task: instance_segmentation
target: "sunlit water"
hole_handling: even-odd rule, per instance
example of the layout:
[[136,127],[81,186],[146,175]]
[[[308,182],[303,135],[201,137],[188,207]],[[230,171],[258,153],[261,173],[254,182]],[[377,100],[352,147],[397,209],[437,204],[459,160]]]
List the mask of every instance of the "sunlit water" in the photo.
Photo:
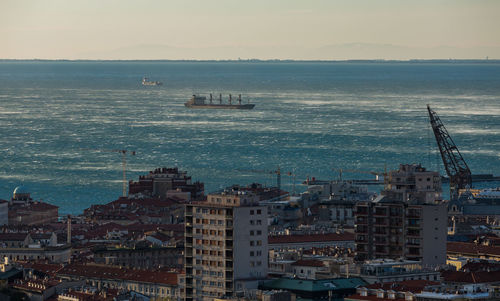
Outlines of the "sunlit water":
[[[14,188],[23,183],[35,198],[58,205],[61,213],[78,213],[92,204],[112,201],[121,195],[122,162],[120,153],[96,151],[114,149],[136,150],[136,156],[127,158],[128,178],[133,179],[156,167],[177,166],[188,171],[194,179],[205,182],[208,193],[233,183],[246,184],[257,181],[269,185],[275,185],[275,176],[264,173],[244,172],[240,170],[274,170],[279,165],[283,171],[295,171],[297,184],[309,176],[324,179],[334,179],[338,174],[331,168],[341,168],[378,171],[397,168],[399,163],[421,163],[428,168],[444,172],[429,124],[426,108],[427,103],[438,113],[474,173],[500,173],[500,64],[351,63],[287,63],[65,62],[0,62],[0,198],[9,199]],[[242,93],[245,103],[248,97],[257,106],[249,111],[187,109],[183,104],[194,93],[207,94],[211,92],[236,95]],[[164,82],[161,87],[143,87],[140,83],[142,76]],[[282,176],[283,189],[292,190],[292,177]],[[369,174],[344,174],[354,178],[370,178]]]

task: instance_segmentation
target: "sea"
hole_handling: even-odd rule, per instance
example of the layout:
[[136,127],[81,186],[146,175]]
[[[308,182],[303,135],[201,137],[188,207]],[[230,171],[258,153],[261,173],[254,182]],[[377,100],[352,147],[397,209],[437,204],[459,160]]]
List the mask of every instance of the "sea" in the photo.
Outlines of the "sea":
[[[160,167],[177,167],[188,172],[195,181],[205,182],[205,192],[213,192],[233,184],[247,185],[255,182],[275,187],[277,168],[282,172],[282,190],[301,192],[307,188],[302,183],[308,178],[331,180],[339,178],[339,169],[353,170],[342,174],[344,179],[373,179],[372,172],[397,169],[401,163],[419,163],[428,169],[445,173],[429,121],[427,103],[437,113],[474,174],[500,174],[500,62],[438,62],[323,62],[237,61],[215,62],[131,61],[0,61],[0,199],[10,199],[15,188],[22,185],[34,199],[58,205],[60,214],[79,214],[92,204],[112,202],[122,195],[122,153],[112,150],[127,150],[126,174],[129,181]],[[185,108],[184,103],[194,94],[208,96],[210,92],[224,97],[242,95],[243,101],[256,104],[253,110],[214,110]],[[153,81],[162,81],[162,86],[141,86],[141,79],[146,76]],[[474,184],[478,188],[500,186],[498,182]],[[380,186],[370,186],[370,190],[380,191]],[[448,187],[444,184],[443,193],[446,197]]]

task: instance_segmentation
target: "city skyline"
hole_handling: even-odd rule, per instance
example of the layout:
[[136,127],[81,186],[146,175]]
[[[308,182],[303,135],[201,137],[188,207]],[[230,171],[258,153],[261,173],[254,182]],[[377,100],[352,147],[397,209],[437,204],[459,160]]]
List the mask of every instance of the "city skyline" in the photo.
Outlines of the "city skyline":
[[31,1],[3,1],[0,5],[0,39],[5,42],[0,52],[1,59],[209,59],[285,59],[308,60],[383,59],[493,59],[500,59],[500,43],[496,37],[500,23],[499,19],[500,3],[493,1],[437,1],[404,2],[385,0],[376,2],[362,1],[316,1],[309,3],[299,1],[247,2],[216,1],[212,2],[192,1],[149,1],[145,3],[130,1],[78,1],[74,2],[56,1],[41,2]]

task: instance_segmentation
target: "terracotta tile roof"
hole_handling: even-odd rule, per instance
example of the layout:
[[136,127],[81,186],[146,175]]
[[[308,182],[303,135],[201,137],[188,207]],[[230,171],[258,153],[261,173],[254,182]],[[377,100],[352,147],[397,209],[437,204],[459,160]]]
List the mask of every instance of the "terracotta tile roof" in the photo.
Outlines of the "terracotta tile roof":
[[500,283],[500,271],[493,271],[491,272],[485,271],[467,272],[455,271],[442,271],[441,276],[445,282],[460,283]]
[[394,299],[384,298],[378,298],[376,295],[362,296],[359,294],[354,294],[356,295],[351,295],[344,298],[344,300],[357,300],[376,301],[389,301],[387,300],[394,301],[405,301],[405,298],[398,298]]
[[123,268],[95,265],[89,265],[71,264],[66,266],[57,273],[60,275],[64,275],[81,276],[87,278],[114,279],[118,279],[132,281],[151,283],[157,283],[171,285],[177,285],[177,273],[166,272],[162,271],[140,270],[135,270]]
[[420,293],[424,288],[428,286],[438,285],[441,283],[432,281],[424,280],[408,280],[404,281],[392,282],[379,283],[371,284],[364,287],[371,289],[382,289],[386,291],[391,290],[398,292],[405,292]]
[[137,232],[140,231],[144,232],[151,231],[170,231],[182,233],[185,231],[184,224],[147,224],[135,223],[125,226],[124,227],[129,231],[133,231]]
[[110,301],[115,300],[116,296],[118,295],[118,291],[115,289],[106,288],[106,294],[103,294],[103,292],[99,292],[87,291],[89,292],[81,291],[73,291],[67,292],[63,294],[64,296],[71,297],[80,301]]
[[44,211],[58,209],[59,207],[57,206],[42,202],[35,202],[31,204],[31,210],[36,211]]
[[500,256],[500,246],[487,246],[479,244],[463,242],[447,242],[447,253],[456,254],[465,254],[479,257],[481,255]]
[[354,241],[354,234],[350,233],[343,233],[339,234],[335,233],[330,233],[326,234],[321,234],[299,235],[290,235],[268,236],[268,244],[291,243],[297,243],[318,242],[343,241]]
[[500,270],[500,263],[482,262],[468,262],[468,263],[463,266],[462,266],[461,270],[464,271],[471,271],[473,272],[478,271],[491,271]]
[[23,268],[28,269],[32,269],[52,276],[56,275],[58,271],[60,271],[63,267],[63,265],[55,264],[38,263],[26,262],[20,262],[20,264]]
[[28,233],[0,233],[0,241],[23,241],[25,240]]

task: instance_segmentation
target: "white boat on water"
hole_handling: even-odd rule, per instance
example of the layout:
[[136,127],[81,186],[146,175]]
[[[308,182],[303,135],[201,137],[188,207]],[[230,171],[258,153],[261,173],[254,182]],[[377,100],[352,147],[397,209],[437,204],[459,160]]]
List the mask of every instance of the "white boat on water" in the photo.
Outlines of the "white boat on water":
[[158,86],[162,85],[162,82],[156,81],[150,81],[149,78],[145,77],[143,77],[142,81],[142,85],[147,86]]

